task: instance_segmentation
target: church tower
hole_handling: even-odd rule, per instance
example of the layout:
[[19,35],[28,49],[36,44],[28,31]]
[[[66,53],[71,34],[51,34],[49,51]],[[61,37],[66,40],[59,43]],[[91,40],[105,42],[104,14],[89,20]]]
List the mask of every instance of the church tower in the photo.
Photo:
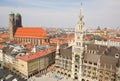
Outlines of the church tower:
[[15,22],[14,13],[10,13],[12,14],[9,14],[9,28],[10,40],[13,40],[13,38],[15,31]]
[[21,16],[18,12],[16,15],[14,13],[10,13],[12,14],[9,14],[9,28],[10,40],[13,40],[14,36],[15,33],[18,27],[22,27],[22,21]]
[[20,14],[18,12],[15,17],[15,23],[16,29],[18,27],[22,27],[22,18]]
[[85,29],[84,24],[85,26],[84,21],[84,16],[82,10],[82,8],[80,8],[80,14],[78,22],[75,28],[75,41],[72,51],[73,51],[72,58],[72,78],[76,80],[81,81],[82,74],[82,70],[83,58],[84,47],[83,44],[84,38],[83,37],[85,33]]

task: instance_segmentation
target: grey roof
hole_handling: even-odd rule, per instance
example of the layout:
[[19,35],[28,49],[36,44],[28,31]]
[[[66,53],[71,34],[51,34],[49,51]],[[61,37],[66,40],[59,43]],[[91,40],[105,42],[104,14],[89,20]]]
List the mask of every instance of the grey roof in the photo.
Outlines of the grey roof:
[[[21,51],[17,51],[13,50],[16,48],[12,46],[6,46],[8,47],[4,47],[2,48],[3,52],[4,53],[8,55],[10,55],[14,57],[20,53],[25,53],[27,51],[23,50]],[[19,49],[18,48],[18,50],[19,50]]]
[[[100,68],[103,69],[104,69],[105,66],[107,69],[111,69],[111,67],[113,71],[114,70],[116,69],[116,66],[120,66],[120,62],[119,64],[120,58],[120,48],[114,47],[110,47],[99,45],[91,44],[87,44],[87,50],[93,51],[93,50],[97,52],[94,54],[87,52],[89,53],[84,54],[84,60],[94,62],[98,62],[99,59],[100,61]],[[119,54],[119,58],[115,58],[115,54]]]
[[86,44],[87,46],[87,50],[92,50],[96,51],[96,54],[102,54],[106,51],[107,47],[107,46],[98,45],[94,44]]
[[119,54],[120,56],[120,48],[114,47],[110,47],[106,50],[105,55],[106,55],[114,57],[116,55],[114,54]]
[[118,63],[118,59],[114,57],[103,55],[102,57],[101,55],[100,64],[100,68],[104,68],[105,67],[109,69],[111,69],[111,67],[113,71],[114,70],[116,69],[116,64]]
[[60,54],[63,58],[72,59],[72,47],[67,47],[69,48],[61,48],[60,50]]
[[84,60],[88,61],[89,63],[89,61],[95,63],[97,63],[99,60],[101,56],[101,55],[92,54],[86,53],[84,56]]

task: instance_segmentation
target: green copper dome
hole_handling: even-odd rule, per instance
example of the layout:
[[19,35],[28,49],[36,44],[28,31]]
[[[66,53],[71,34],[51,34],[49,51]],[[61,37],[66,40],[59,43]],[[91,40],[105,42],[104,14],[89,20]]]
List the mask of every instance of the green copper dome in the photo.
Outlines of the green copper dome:
[[14,16],[14,13],[12,12],[8,15],[13,16]]
[[16,15],[17,16],[21,16],[18,12]]

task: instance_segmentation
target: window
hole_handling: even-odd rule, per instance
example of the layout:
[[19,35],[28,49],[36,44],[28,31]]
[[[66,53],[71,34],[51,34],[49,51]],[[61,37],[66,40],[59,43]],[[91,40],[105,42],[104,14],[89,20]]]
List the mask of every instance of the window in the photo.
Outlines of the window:
[[71,77],[70,73],[68,76],[69,77]]
[[60,73],[63,74],[63,72]]
[[83,78],[81,81],[85,81]]
[[119,53],[115,54],[115,58],[119,58],[119,54],[117,54]]
[[67,73],[63,74],[66,75],[67,75]]
[[21,64],[22,67],[25,67],[23,66],[25,65]]
[[89,64],[92,64],[92,62],[89,62]]
[[78,62],[79,62],[79,61],[80,56],[79,55],[75,55],[75,61]]
[[94,63],[94,65],[97,65],[97,63]]
[[84,63],[87,63],[86,59],[85,61],[84,59]]
[[96,68],[93,69],[96,70]]
[[75,79],[78,79],[78,77],[75,77]]
[[75,68],[77,68],[77,65],[75,65]]
[[75,71],[78,71],[76,68]]
[[57,71],[57,73],[60,73],[60,71]]

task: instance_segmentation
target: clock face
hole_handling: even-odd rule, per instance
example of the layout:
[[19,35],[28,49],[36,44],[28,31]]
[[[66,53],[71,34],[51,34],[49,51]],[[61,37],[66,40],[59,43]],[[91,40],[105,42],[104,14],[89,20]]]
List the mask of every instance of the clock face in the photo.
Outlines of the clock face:
[[79,61],[80,56],[79,55],[75,55],[75,61],[78,62],[79,62]]

